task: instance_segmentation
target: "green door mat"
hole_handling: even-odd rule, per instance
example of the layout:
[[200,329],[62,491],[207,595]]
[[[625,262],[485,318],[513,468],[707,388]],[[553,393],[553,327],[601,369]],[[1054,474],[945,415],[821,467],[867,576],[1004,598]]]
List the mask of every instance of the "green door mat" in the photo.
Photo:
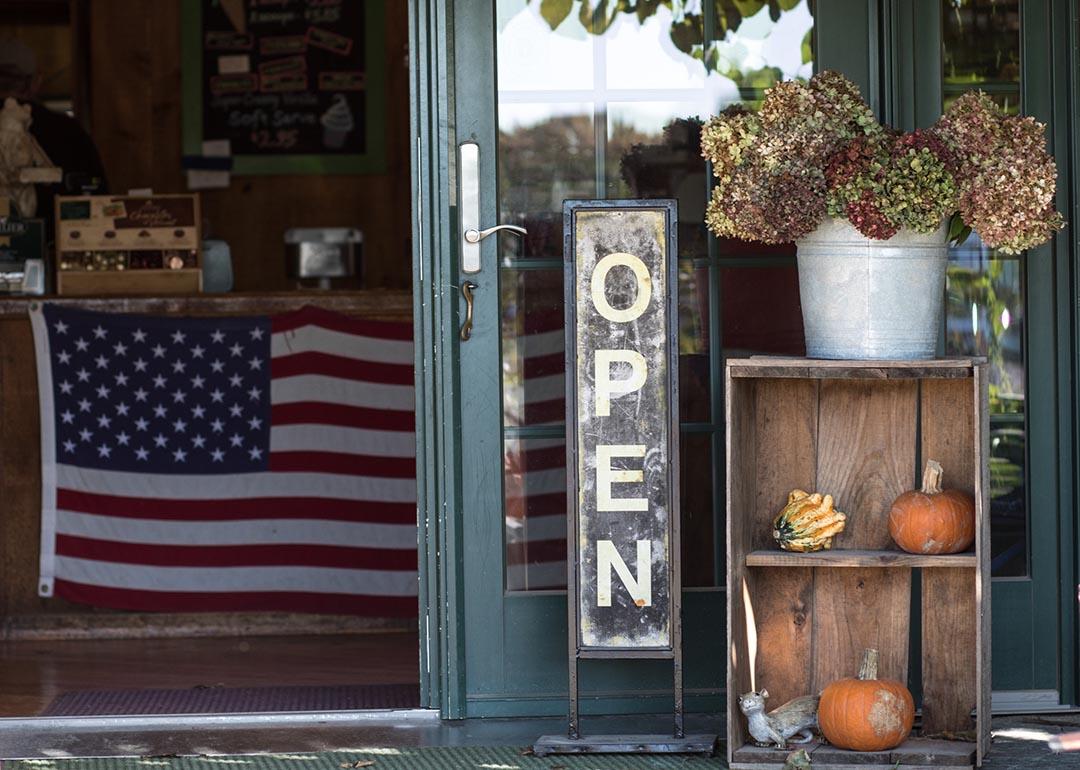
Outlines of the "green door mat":
[[350,770],[364,768],[368,770],[709,770],[727,767],[721,759],[698,756],[644,756],[638,755],[556,756],[539,757],[523,754],[524,749],[509,747],[439,747],[435,748],[382,748],[343,753],[277,754],[230,756],[173,757],[3,761],[3,770],[149,770]]

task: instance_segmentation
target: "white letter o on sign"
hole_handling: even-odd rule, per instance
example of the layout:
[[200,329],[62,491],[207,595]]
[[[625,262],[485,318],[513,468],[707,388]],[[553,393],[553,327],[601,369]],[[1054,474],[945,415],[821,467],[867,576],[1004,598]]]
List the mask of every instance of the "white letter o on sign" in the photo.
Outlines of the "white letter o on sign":
[[[612,253],[599,260],[594,269],[591,281],[591,294],[595,308],[603,317],[612,322],[625,323],[635,320],[645,311],[651,298],[651,279],[648,269],[641,259],[628,253]],[[611,306],[606,297],[606,282],[609,271],[616,266],[624,266],[630,268],[635,275],[637,286],[637,295],[633,303],[625,309],[617,309]]]

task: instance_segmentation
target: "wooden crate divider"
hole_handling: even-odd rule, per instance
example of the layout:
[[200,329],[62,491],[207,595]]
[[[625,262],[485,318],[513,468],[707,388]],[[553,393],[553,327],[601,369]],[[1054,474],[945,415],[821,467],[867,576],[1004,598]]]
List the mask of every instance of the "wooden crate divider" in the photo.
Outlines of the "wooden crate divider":
[[[796,696],[820,692],[830,681],[855,675],[863,648],[874,647],[881,652],[880,677],[908,681],[912,569],[921,570],[921,623],[922,719],[920,733],[892,752],[859,754],[824,745],[811,745],[814,767],[970,767],[981,764],[989,745],[990,709],[989,541],[987,463],[984,446],[988,432],[986,364],[982,359],[952,359],[921,362],[835,361],[763,357],[728,361],[726,374],[728,605],[728,760],[733,768],[781,768],[787,752],[756,747],[747,735],[737,696],[753,689],[768,688],[770,709]],[[978,525],[975,552],[937,557],[901,553],[889,538],[887,519],[893,499],[918,485],[924,461],[931,458],[943,463],[946,485],[974,495]],[[833,494],[837,508],[849,514],[847,527],[828,552],[796,554],[779,551],[771,539],[771,522],[794,488]],[[933,740],[943,733],[971,733],[976,739],[973,743]]]

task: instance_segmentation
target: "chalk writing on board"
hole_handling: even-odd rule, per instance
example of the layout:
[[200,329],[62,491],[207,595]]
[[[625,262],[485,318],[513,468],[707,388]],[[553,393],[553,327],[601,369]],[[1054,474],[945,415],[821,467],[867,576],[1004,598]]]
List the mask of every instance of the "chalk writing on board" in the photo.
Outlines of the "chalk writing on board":
[[331,155],[363,154],[366,150],[366,99],[365,3],[371,0],[202,0],[202,134],[205,139],[230,139],[233,154]]

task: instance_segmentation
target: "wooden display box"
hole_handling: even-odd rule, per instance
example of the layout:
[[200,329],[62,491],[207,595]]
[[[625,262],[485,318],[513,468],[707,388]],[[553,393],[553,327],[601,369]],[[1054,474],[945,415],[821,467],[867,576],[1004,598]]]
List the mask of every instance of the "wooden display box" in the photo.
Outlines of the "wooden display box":
[[[58,294],[66,296],[140,295],[189,295],[202,291],[202,249],[200,200],[197,194],[141,196],[57,196],[56,201],[56,285]],[[95,265],[92,270],[78,266],[88,262]],[[167,266],[177,259],[179,267]]]
[[[864,647],[880,650],[880,677],[908,681],[912,570],[921,570],[921,641],[921,723],[906,744],[891,752],[862,754],[814,744],[807,747],[815,769],[965,767],[981,764],[990,744],[990,613],[987,439],[987,365],[980,359],[890,362],[825,361],[763,357],[728,361],[726,374],[728,618],[728,761],[733,769],[780,770],[788,752],[756,747],[748,735],[737,697],[751,690],[751,668],[756,688],[769,690],[768,710],[794,697],[819,692],[832,681],[856,675]],[[931,458],[943,463],[946,486],[970,492],[976,500],[977,532],[974,552],[947,556],[911,555],[898,550],[888,534],[888,511],[897,495],[918,486],[924,461]],[[847,526],[829,551],[806,554],[781,552],[773,541],[771,522],[793,488],[834,494],[837,508],[848,514]],[[935,740],[946,733],[976,736],[976,742]],[[756,632],[756,656],[750,653]]]

